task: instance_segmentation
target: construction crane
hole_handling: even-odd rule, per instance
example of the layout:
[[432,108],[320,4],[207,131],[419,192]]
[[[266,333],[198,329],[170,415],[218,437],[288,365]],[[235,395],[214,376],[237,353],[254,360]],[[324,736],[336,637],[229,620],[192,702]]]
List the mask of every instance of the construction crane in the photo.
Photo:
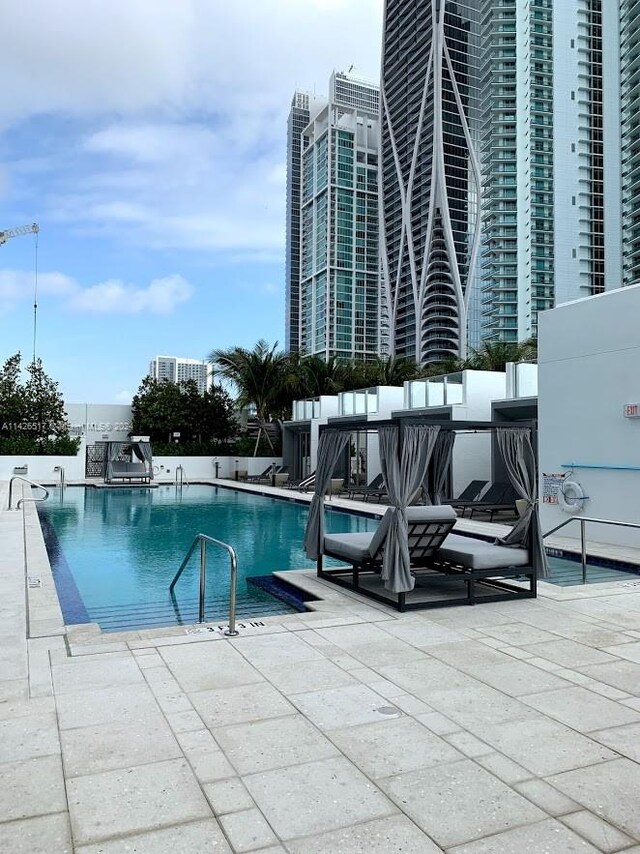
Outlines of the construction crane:
[[38,235],[39,227],[37,223],[33,223],[29,225],[20,226],[2,231],[0,231],[0,245],[4,244],[9,239],[31,233]]
[[35,364],[36,358],[37,315],[38,266],[38,240],[39,226],[35,222],[31,224],[0,231],[0,246],[4,244],[10,239],[16,237],[33,233],[35,240],[35,251],[34,292],[33,315],[33,361]]

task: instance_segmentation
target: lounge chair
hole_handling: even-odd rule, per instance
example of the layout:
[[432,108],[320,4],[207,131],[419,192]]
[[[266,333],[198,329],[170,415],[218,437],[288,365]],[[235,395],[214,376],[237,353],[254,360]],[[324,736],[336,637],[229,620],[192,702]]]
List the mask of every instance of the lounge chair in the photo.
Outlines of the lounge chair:
[[313,487],[315,480],[315,471],[304,478],[294,480],[290,480],[286,483],[286,487],[290,489],[295,489],[304,492]]
[[[360,572],[379,572],[382,565],[383,551],[393,508],[389,508],[381,520],[376,530],[371,533],[327,534],[324,538],[324,554],[351,564],[353,568],[353,584],[357,588]],[[457,517],[452,507],[445,505],[426,507],[422,506],[408,507],[406,511],[408,524],[409,552],[412,565],[422,565],[431,560],[435,552],[441,545],[455,524]]]
[[264,480],[268,480],[273,472],[275,468],[275,464],[270,464],[264,471],[257,475],[252,475],[247,477],[245,481],[252,483],[260,482]]
[[118,479],[133,481],[131,480],[146,482],[150,482],[150,475],[145,464],[141,463],[114,461],[111,464],[111,471],[108,483]]
[[465,500],[467,501],[456,500],[452,502],[452,506],[461,511],[464,516],[468,508],[470,519],[475,513],[480,512],[490,513],[490,521],[492,521],[495,513],[509,511],[515,515],[515,502],[519,497],[510,483],[502,482],[497,482],[492,484],[486,492],[481,497],[479,501]]
[[[351,565],[351,569],[339,568],[322,569],[322,557],[318,563],[318,575],[341,586],[396,608],[400,611],[456,605],[473,605],[481,602],[535,597],[537,592],[536,575],[527,549],[502,546],[486,540],[450,533],[457,517],[452,507],[447,505],[407,507],[411,569],[415,582],[415,590],[405,593],[387,592],[379,580],[376,584],[374,574],[380,571],[390,511],[382,518],[375,532],[355,534],[326,534],[324,540],[324,554]],[[368,578],[360,578],[368,572]]]
[[460,494],[456,499],[446,499],[443,503],[455,505],[459,502],[477,501],[482,491],[486,486],[488,482],[487,480],[473,480]]
[[356,496],[362,496],[363,500],[367,501],[369,497],[378,497],[378,499],[386,494],[386,490],[384,486],[384,479],[382,474],[380,473],[366,486],[349,486],[346,491],[348,498],[353,498]]

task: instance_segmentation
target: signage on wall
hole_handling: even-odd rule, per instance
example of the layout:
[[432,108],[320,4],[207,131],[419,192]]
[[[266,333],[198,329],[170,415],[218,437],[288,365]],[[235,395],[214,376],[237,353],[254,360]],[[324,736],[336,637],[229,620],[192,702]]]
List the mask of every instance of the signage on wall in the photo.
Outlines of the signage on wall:
[[640,403],[628,403],[623,405],[623,413],[624,417],[629,418],[640,418]]
[[542,500],[544,504],[559,505],[559,494],[561,490],[563,481],[565,476],[564,473],[543,473],[543,493]]

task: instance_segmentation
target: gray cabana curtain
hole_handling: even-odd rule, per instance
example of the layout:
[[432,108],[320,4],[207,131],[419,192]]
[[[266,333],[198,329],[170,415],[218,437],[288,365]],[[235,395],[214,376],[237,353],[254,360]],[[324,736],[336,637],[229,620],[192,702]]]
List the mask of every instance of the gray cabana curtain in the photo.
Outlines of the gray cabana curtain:
[[393,593],[408,592],[414,588],[414,580],[410,572],[410,561],[406,509],[411,499],[424,480],[431,456],[440,430],[440,426],[408,425],[403,430],[402,448],[398,426],[384,426],[379,428],[379,437],[381,468],[392,509],[385,543],[381,575],[385,588]]
[[[423,490],[426,504],[441,505],[445,497],[444,493],[451,464],[456,432],[442,427],[437,437],[428,469],[423,482]],[[429,491],[430,471],[433,491],[432,495]]]
[[123,446],[123,443],[117,442],[111,442],[107,444],[106,453],[106,459],[105,482],[110,482],[112,477],[113,468],[112,464],[118,457]]
[[152,460],[152,448],[150,443],[146,442],[140,442],[132,446],[137,457],[147,464],[149,478],[153,480],[154,474]]
[[519,547],[529,543],[531,551],[531,562],[539,577],[548,577],[548,567],[540,525],[537,496],[537,472],[535,456],[532,447],[530,430],[522,428],[498,428],[496,431],[498,446],[503,457],[511,483],[520,497],[528,502],[526,511],[508,535],[498,541],[501,545]]
[[318,448],[314,493],[310,506],[304,540],[304,546],[307,556],[314,561],[323,552],[324,530],[324,495],[329,487],[333,471],[340,457],[350,438],[350,433],[345,431],[330,430],[321,433]]

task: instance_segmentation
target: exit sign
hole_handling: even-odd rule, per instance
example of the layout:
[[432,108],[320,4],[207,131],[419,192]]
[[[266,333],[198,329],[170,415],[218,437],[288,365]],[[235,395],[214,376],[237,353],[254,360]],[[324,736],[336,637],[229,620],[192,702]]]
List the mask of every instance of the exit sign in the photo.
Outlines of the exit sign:
[[640,418],[640,403],[630,403],[628,404],[624,404],[623,411],[624,417],[631,418]]

